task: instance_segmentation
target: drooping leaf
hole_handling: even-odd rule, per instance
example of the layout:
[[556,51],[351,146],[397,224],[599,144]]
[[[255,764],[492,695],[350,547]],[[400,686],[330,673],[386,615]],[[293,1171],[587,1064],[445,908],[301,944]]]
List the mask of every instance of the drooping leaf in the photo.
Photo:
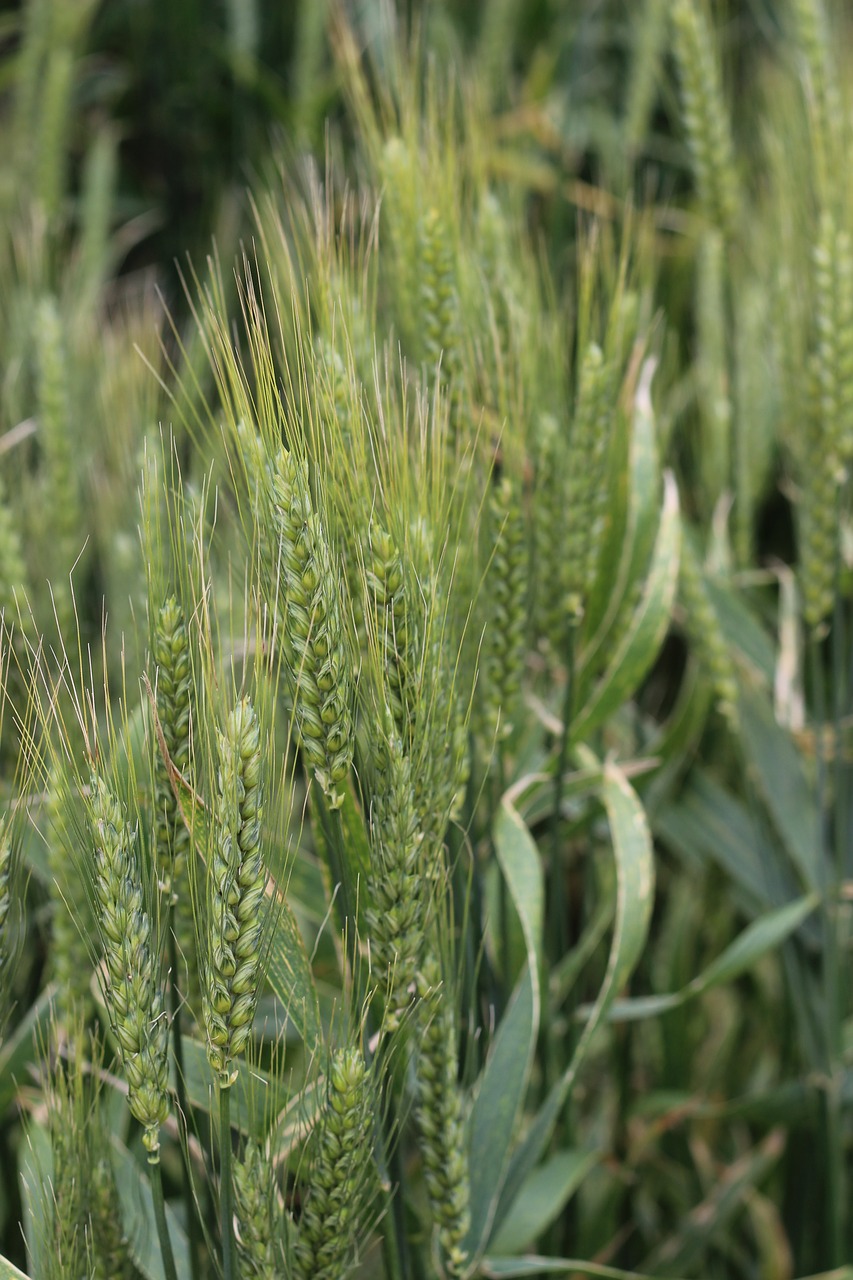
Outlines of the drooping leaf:
[[785,1132],[780,1128],[772,1131],[758,1144],[727,1169],[703,1201],[690,1212],[676,1233],[652,1252],[645,1265],[653,1272],[661,1270],[690,1273],[711,1240],[725,1230],[736,1213],[743,1207],[745,1199],[761,1182],[779,1161],[785,1149]]
[[20,1159],[20,1182],[24,1232],[27,1250],[28,1268],[32,1276],[47,1274],[49,1262],[45,1255],[52,1242],[52,1230],[46,1214],[53,1173],[53,1157],[50,1138],[46,1128],[34,1120],[28,1124]]
[[821,864],[818,815],[814,795],[803,770],[802,758],[787,731],[777,724],[768,699],[749,687],[743,686],[739,702],[741,729],[746,743],[748,758],[757,778],[761,792],[775,825],[805,890],[819,892],[825,880],[826,870]]
[[27,1280],[27,1277],[5,1258],[0,1255],[0,1280]]
[[501,870],[519,916],[530,960],[535,962],[537,970],[541,972],[542,954],[542,935],[544,912],[544,883],[540,855],[527,827],[508,799],[503,798],[495,818],[493,830],[494,847]]
[[[287,1087],[274,1076],[253,1064],[250,1073],[241,1070],[231,1089],[231,1122],[236,1129],[259,1140],[263,1137],[276,1114],[283,1108],[287,1100]],[[197,1040],[183,1035],[182,1046],[185,1084],[187,1097],[192,1106],[210,1114],[218,1105],[214,1079],[208,1060],[205,1046]]]
[[477,1087],[470,1122],[470,1166],[471,1222],[466,1244],[470,1257],[477,1257],[487,1241],[493,1223],[510,1157],[518,1120],[526,1094],[534,1056],[540,1010],[540,977],[544,890],[540,858],[530,833],[508,798],[504,798],[496,816],[493,835],[498,860],[523,930],[528,959],[501,1023]]
[[[654,881],[654,861],[651,836],[640,801],[617,765],[609,761],[605,766],[602,797],[608,815],[617,873],[617,897],[616,920],[608,964],[603,984],[565,1073],[555,1084],[514,1156],[504,1184],[499,1213],[500,1220],[505,1217],[522,1186],[544,1152],[560,1113],[588,1054],[596,1032],[605,1020],[616,997],[638,962],[646,941],[653,903]],[[593,753],[584,750],[584,757]]]
[[775,911],[769,912],[752,921],[742,933],[700,974],[678,992],[614,1002],[609,1017],[612,1022],[632,1021],[652,1017],[679,1007],[690,999],[716,987],[730,982],[748,970],[762,957],[776,948],[797,929],[818,905],[819,899],[816,895],[810,895]]
[[606,653],[618,645],[629,618],[632,599],[648,567],[660,518],[661,472],[650,386],[655,370],[655,360],[646,360],[640,375],[630,420],[624,415],[623,436],[630,429],[630,448],[624,439],[619,442],[624,456],[628,457],[627,477],[627,523],[614,522],[610,538],[603,548],[593,592],[584,622],[585,633],[591,637],[584,644],[584,665],[590,672],[600,670],[606,660]]
[[39,1056],[40,1046],[46,1043],[46,1035],[51,1013],[51,1006],[56,994],[55,986],[49,986],[41,994],[9,1037],[0,1047],[0,1118],[14,1098],[18,1088],[27,1078],[27,1068]]
[[289,903],[283,897],[275,906],[275,923],[269,945],[267,975],[270,986],[299,1034],[309,1055],[313,1054],[319,1043],[322,1033],[318,998],[310,963],[298,925]]
[[612,655],[604,673],[582,700],[571,727],[572,741],[583,741],[617,709],[639,685],[652,666],[668,628],[678,580],[680,529],[678,494],[673,476],[667,471],[661,517],[653,555],[643,590],[624,635]]
[[587,1174],[601,1158],[598,1152],[568,1150],[560,1152],[532,1171],[519,1193],[507,1217],[500,1225],[491,1243],[494,1252],[501,1255],[519,1253],[531,1244],[555,1220],[571,1197],[579,1188]]
[[494,1222],[510,1159],[512,1142],[526,1093],[534,1054],[539,1015],[539,987],[535,970],[528,962],[519,980],[500,1025],[479,1082],[470,1118],[470,1199],[471,1221],[466,1243],[466,1250],[472,1258],[479,1256]]
[[481,1274],[494,1280],[510,1280],[510,1278],[540,1275],[583,1275],[602,1280],[659,1280],[655,1276],[633,1271],[625,1271],[621,1269],[577,1259],[543,1257],[531,1255],[519,1258],[490,1257],[485,1259],[481,1268]]
[[[166,1280],[161,1256],[151,1189],[144,1172],[144,1168],[118,1140],[113,1139],[113,1162],[121,1216],[134,1264],[147,1280]],[[187,1236],[168,1202],[166,1208],[167,1223],[178,1276],[184,1277],[191,1274]]]

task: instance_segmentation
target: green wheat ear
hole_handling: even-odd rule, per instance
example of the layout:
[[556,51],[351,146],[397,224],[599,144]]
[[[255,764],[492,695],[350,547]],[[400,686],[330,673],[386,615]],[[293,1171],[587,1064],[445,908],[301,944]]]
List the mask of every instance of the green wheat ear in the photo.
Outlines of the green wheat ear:
[[350,1269],[363,1225],[361,1217],[365,1205],[372,1163],[372,1142],[374,1097],[364,1056],[356,1048],[343,1048],[333,1054],[329,1070],[326,1103],[314,1134],[315,1147],[310,1164],[309,1177],[295,1248],[294,1280],[339,1280]]
[[689,535],[682,539],[679,582],[685,613],[685,628],[698,657],[710,676],[717,704],[732,729],[736,730],[739,724],[737,679],[729,645],[705,582],[703,570]]
[[159,955],[158,939],[153,937],[149,916],[145,910],[136,849],[136,834],[124,820],[119,804],[104,780],[94,773],[91,783],[91,807],[95,852],[95,890],[107,972],[105,997],[128,1085],[129,1106],[133,1115],[144,1127],[143,1141],[152,1163],[159,1161],[159,1130],[169,1113],[167,1046],[168,1040],[168,1020],[164,1009],[155,957]]
[[53,911],[51,925],[53,969],[61,1007],[66,1020],[77,1010],[85,1009],[90,1001],[89,984],[92,972],[92,962],[89,948],[95,943],[89,932],[95,925],[91,905],[83,878],[79,875],[69,837],[68,807],[72,802],[59,776],[55,773],[48,781],[47,801],[48,831],[47,858],[52,877],[51,895],[53,899]]
[[483,748],[488,753],[496,737],[505,737],[511,732],[520,695],[526,646],[529,563],[527,527],[518,486],[506,475],[492,487],[489,498],[487,527],[492,554],[486,577],[486,627],[480,661],[480,687],[478,697],[482,726]]
[[263,932],[266,914],[266,874],[261,845],[262,792],[260,732],[257,717],[249,699],[239,700],[219,736],[219,773],[214,825],[214,844],[209,858],[208,873],[209,894],[202,1004],[207,1037],[207,1057],[224,1090],[234,1083],[238,1073],[233,1061],[244,1051],[251,1034],[261,977]]
[[[186,965],[186,976],[179,983],[192,1008],[197,1010],[200,991],[193,905],[191,890],[190,861],[193,855],[192,839],[179,807],[166,761],[158,750],[155,771],[155,842],[159,881],[169,899],[172,926],[179,951]],[[189,640],[183,611],[175,597],[171,595],[158,611],[153,638],[153,654],[156,665],[156,705],[165,748],[172,765],[184,779],[189,779],[191,715],[191,678]]]
[[276,1244],[278,1216],[277,1191],[274,1169],[255,1142],[249,1140],[242,1159],[235,1162],[233,1168],[235,1199],[235,1212],[238,1229],[238,1246],[243,1276],[257,1280],[276,1280],[281,1275],[279,1251]]
[[463,1245],[470,1223],[470,1186],[468,1166],[467,1128],[462,1095],[458,1083],[458,1064],[455,1015],[452,1001],[442,980],[441,967],[435,956],[428,956],[418,977],[419,1011],[421,1039],[416,1063],[417,1103],[416,1115],[425,1180],[445,1273],[450,1277],[461,1277],[466,1271],[467,1255]]
[[277,455],[272,477],[272,505],[278,544],[281,633],[286,662],[294,685],[295,726],[300,745],[333,809],[339,807],[344,798],[339,788],[348,775],[353,753],[352,694],[352,654],[344,625],[341,597],[341,575],[333,568],[331,552],[319,514],[314,509],[306,463],[282,448]]
[[730,239],[734,231],[738,210],[738,187],[734,164],[730,122],[722,90],[715,39],[700,0],[673,0],[670,11],[673,34],[673,46],[680,84],[683,121],[701,205],[708,218]]
[[380,743],[377,753],[374,793],[370,817],[372,855],[368,889],[369,905],[365,913],[371,944],[371,961],[385,995],[384,1029],[396,1031],[406,1009],[410,1005],[423,952],[428,914],[428,884],[422,864],[423,835],[417,820],[411,768],[389,709],[386,713],[387,735]]
[[[0,824],[0,990],[7,990],[9,978],[8,970],[12,953],[9,932],[11,921],[13,868],[12,846],[6,818]],[[3,1018],[6,1011],[6,999],[0,999],[0,1034],[3,1029]]]

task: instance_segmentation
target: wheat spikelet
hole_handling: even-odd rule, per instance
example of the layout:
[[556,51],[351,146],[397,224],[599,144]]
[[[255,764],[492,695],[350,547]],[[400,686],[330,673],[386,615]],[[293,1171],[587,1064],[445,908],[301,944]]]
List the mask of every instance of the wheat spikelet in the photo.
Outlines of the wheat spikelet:
[[830,452],[842,464],[853,458],[853,253],[849,234],[838,226],[832,214],[825,210],[822,215],[814,251],[814,273],[816,344],[814,367],[816,383],[818,426],[821,449]]
[[143,1141],[152,1163],[159,1159],[159,1129],[169,1113],[167,1049],[168,1029],[154,958],[158,954],[157,939],[152,937],[149,917],[143,907],[143,896],[135,853],[135,835],[124,820],[118,803],[101,777],[93,774],[91,786],[92,825],[95,842],[95,890],[107,972],[105,995],[129,1090],[129,1103],[132,1114],[144,1127]]
[[295,688],[295,725],[301,747],[333,809],[344,799],[338,788],[348,775],[353,747],[351,708],[352,659],[342,616],[339,575],[333,567],[330,549],[319,515],[314,511],[306,463],[282,448],[277,456],[272,479],[275,528],[278,536],[282,622],[281,627],[285,656]]
[[670,12],[674,38],[673,44],[680,84],[683,121],[701,205],[708,218],[715,223],[727,238],[731,238],[737,213],[738,195],[734,166],[730,124],[722,92],[720,72],[715,54],[715,40],[705,14],[696,0],[673,0]]
[[727,342],[727,319],[725,303],[725,243],[720,232],[714,229],[704,235],[700,245],[697,266],[697,298],[696,313],[698,348],[697,353],[697,371],[699,386],[699,407],[702,427],[701,462],[702,487],[711,511],[731,483],[731,445],[732,411],[729,388]]
[[384,1026],[389,1032],[397,1029],[402,1015],[410,1002],[422,955],[428,914],[427,883],[421,866],[423,837],[417,822],[411,768],[389,709],[386,713],[387,736],[380,744],[377,755],[373,802],[370,817],[372,860],[368,889],[369,903],[365,916],[371,942],[372,965],[386,993]]
[[38,397],[41,434],[45,456],[50,499],[51,523],[55,539],[52,555],[60,576],[55,586],[57,614],[61,632],[66,633],[72,630],[73,618],[68,576],[79,550],[78,539],[81,526],[81,512],[74,458],[73,422],[69,394],[71,380],[58,306],[52,297],[45,297],[39,305],[35,317],[35,342],[38,364]]
[[94,942],[95,924],[89,899],[68,839],[67,809],[71,801],[59,777],[54,775],[49,781],[47,793],[48,834],[47,857],[52,879],[53,912],[51,924],[53,969],[61,1006],[67,1019],[78,1009],[85,1007],[89,999],[89,986],[92,970],[89,948]]
[[369,557],[366,569],[367,593],[374,612],[384,671],[386,696],[393,718],[395,729],[407,747],[411,746],[418,672],[417,634],[414,625],[413,612],[407,603],[406,576],[402,559],[392,535],[376,524],[372,524],[369,535]]
[[13,513],[10,508],[4,486],[0,483],[0,615],[4,615],[7,626],[14,620],[25,593],[26,575],[20,533]]
[[361,1226],[359,1211],[363,1208],[371,1163],[371,1139],[373,1124],[373,1101],[365,1059],[356,1048],[336,1050],[330,1062],[326,1103],[315,1133],[315,1147],[310,1166],[310,1179],[299,1224],[295,1252],[294,1280],[336,1280],[345,1275],[351,1264]]
[[238,1248],[242,1269],[241,1273],[245,1280],[276,1280],[281,1275],[276,1244],[277,1197],[275,1175],[272,1167],[255,1142],[249,1140],[242,1159],[235,1162],[233,1168],[235,1199],[235,1211],[238,1228]]
[[[167,763],[158,750],[155,773],[155,844],[160,884],[170,903],[172,928],[186,965],[186,975],[181,984],[183,993],[195,1008],[200,991],[193,905],[190,884],[191,835],[180,812]],[[171,595],[158,611],[153,640],[153,655],[156,665],[156,706],[164,744],[172,765],[185,779],[189,779],[191,716],[191,677],[189,643],[183,611],[175,597]]]
[[383,224],[388,233],[391,254],[382,256],[392,259],[392,279],[396,312],[401,331],[409,343],[417,333],[417,319],[414,300],[417,296],[416,265],[418,258],[418,198],[417,179],[414,158],[410,149],[400,138],[391,138],[385,143],[380,162],[380,175],[383,184],[382,205]]
[[807,99],[811,114],[811,130],[816,179],[819,191],[826,192],[834,185],[842,150],[840,126],[844,116],[838,85],[832,62],[826,16],[822,0],[792,0],[792,12],[795,41],[801,54]]
[[489,500],[488,522],[493,551],[487,575],[487,621],[480,663],[479,703],[484,721],[483,736],[487,747],[499,735],[504,738],[511,732],[521,687],[526,642],[528,579],[529,564],[526,522],[519,492],[509,476],[503,476],[492,488]]
[[237,1074],[233,1060],[243,1052],[251,1034],[261,975],[262,941],[265,918],[265,873],[260,832],[262,805],[260,732],[257,717],[249,699],[241,699],[227,718],[224,731],[219,734],[219,774],[214,827],[214,846],[209,859],[208,874],[209,892],[202,1005],[206,1030],[208,1059],[223,1089],[233,1084]]
[[421,1037],[416,1065],[417,1094],[418,1098],[416,1114],[425,1181],[445,1271],[450,1278],[464,1275],[467,1259],[463,1246],[470,1222],[467,1138],[463,1101],[457,1080],[458,1068],[455,1018],[452,1003],[442,982],[440,965],[433,955],[426,959],[418,979],[418,992],[420,999]]
[[688,635],[700,660],[709,673],[719,709],[734,729],[738,726],[738,688],[729,646],[705,584],[703,571],[689,537],[685,536],[682,541],[681,558],[679,568],[681,593],[685,611],[685,623]]
[[557,580],[567,613],[561,621],[559,637],[564,636],[567,622],[582,615],[587,597],[593,583],[606,512],[607,464],[614,404],[613,371],[597,344],[591,342],[584,353],[581,365],[575,410],[565,460],[566,467],[564,564]]
[[430,207],[421,218],[418,229],[418,325],[422,355],[428,366],[435,367],[440,360],[442,380],[448,383],[457,371],[459,360],[459,305],[453,249],[447,224],[438,208]]

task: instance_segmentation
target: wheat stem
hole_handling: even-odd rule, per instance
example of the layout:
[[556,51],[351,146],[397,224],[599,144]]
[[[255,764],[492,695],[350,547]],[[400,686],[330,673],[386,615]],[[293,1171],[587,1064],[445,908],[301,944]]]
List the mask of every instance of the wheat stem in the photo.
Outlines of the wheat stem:
[[231,1162],[230,1085],[224,1088],[220,1083],[219,1090],[219,1121],[220,1163],[220,1221],[223,1274],[224,1280],[234,1280],[235,1275],[234,1258],[233,1213],[233,1192]]
[[178,1280],[176,1268],[166,1216],[161,1167],[158,1158],[154,1163],[149,1165],[151,1189],[152,1193],[155,1217],[164,1271],[166,1280]]

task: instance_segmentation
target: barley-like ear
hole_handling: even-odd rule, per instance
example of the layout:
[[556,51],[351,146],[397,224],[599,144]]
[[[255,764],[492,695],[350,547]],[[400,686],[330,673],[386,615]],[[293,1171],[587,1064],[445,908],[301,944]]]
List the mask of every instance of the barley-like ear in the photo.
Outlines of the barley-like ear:
[[74,462],[74,429],[69,392],[71,380],[59,309],[54,297],[47,297],[40,303],[35,315],[35,344],[38,362],[38,401],[42,441],[45,455],[53,530],[55,536],[54,561],[60,575],[55,586],[60,627],[63,632],[70,631],[72,622],[70,593],[67,586],[68,574],[79,550],[78,540],[82,523],[78,482]]
[[721,78],[716,53],[715,37],[699,0],[673,0],[670,11],[673,30],[675,58],[679,76],[683,121],[701,205],[706,214],[729,239],[732,234],[737,215],[738,191],[734,165],[730,123],[721,85]]
[[688,636],[700,661],[710,676],[719,709],[734,730],[738,724],[738,689],[731,652],[704,580],[703,570],[689,536],[682,537],[680,566],[680,588],[685,611],[685,624]]
[[163,1005],[155,959],[159,949],[143,904],[143,894],[136,854],[136,835],[123,818],[119,804],[102,778],[93,774],[91,786],[92,825],[95,843],[95,890],[107,972],[105,995],[111,1022],[119,1047],[128,1088],[131,1113],[144,1127],[143,1141],[152,1164],[159,1160],[159,1129],[169,1114],[167,1046],[169,1026]]
[[14,899],[16,878],[15,855],[8,817],[4,816],[0,822],[0,1044],[5,1030],[6,1020],[11,1011],[12,1003],[11,990],[14,962],[16,951],[12,938],[15,903]]
[[75,1009],[84,1009],[89,1001],[89,984],[92,972],[91,947],[95,946],[95,925],[91,903],[72,851],[68,808],[73,802],[60,776],[56,773],[48,779],[47,802],[48,829],[47,836],[47,859],[52,878],[51,894],[53,901],[51,928],[53,970],[63,1014],[69,1019]]
[[283,603],[280,610],[282,642],[294,686],[295,727],[303,751],[333,809],[341,805],[343,797],[338,788],[348,775],[353,749],[353,730],[351,712],[352,680],[352,658],[342,616],[340,575],[333,567],[329,545],[318,513],[314,510],[306,463],[282,448],[276,459],[272,480],[274,519],[279,541],[279,574]]
[[616,395],[614,369],[597,344],[590,343],[582,357],[574,415],[569,436],[567,471],[565,566],[563,577],[565,584],[565,599],[571,616],[581,616],[592,586],[605,522],[607,491],[607,465]]
[[849,234],[827,209],[821,215],[818,235],[814,250],[814,281],[816,344],[814,365],[817,421],[822,450],[831,453],[840,465],[853,460],[853,251]]
[[330,1063],[326,1104],[314,1134],[315,1147],[310,1164],[310,1183],[307,1189],[296,1242],[294,1274],[297,1280],[340,1280],[350,1268],[357,1246],[372,1160],[373,1096],[363,1055],[355,1047],[335,1051]]
[[459,362],[459,305],[453,249],[446,221],[437,208],[431,206],[421,218],[418,228],[418,261],[419,291],[418,326],[423,357],[431,370],[441,360],[442,382],[448,382],[457,371]]
[[367,592],[375,614],[375,621],[384,670],[386,694],[396,733],[400,735],[405,748],[411,745],[415,698],[419,665],[416,634],[406,596],[406,578],[402,559],[392,535],[374,523],[369,534],[369,558],[366,567]]
[[414,275],[418,256],[417,225],[419,199],[416,167],[411,148],[398,136],[385,142],[380,162],[380,175],[383,181],[382,208],[383,227],[388,232],[390,253],[383,251],[383,260],[391,260],[394,302],[400,328],[406,340],[411,341],[417,332],[417,314],[413,304],[417,293],[417,282]]
[[836,74],[832,62],[826,12],[822,0],[792,0],[794,36],[803,62],[802,70],[811,120],[811,137],[818,189],[822,194],[831,189],[837,178],[836,165],[842,161],[841,123],[845,119]]
[[[159,880],[170,902],[171,925],[187,971],[180,984],[192,1007],[197,1008],[199,981],[196,941],[189,862],[193,852],[191,837],[178,805],[166,761],[158,750],[155,773],[155,841]],[[164,744],[171,763],[184,779],[188,779],[190,760],[191,679],[189,643],[183,611],[175,597],[171,595],[159,610],[153,636],[153,654],[156,665],[156,704]]]
[[238,1230],[238,1250],[242,1268],[241,1275],[247,1280],[250,1276],[256,1280],[276,1280],[281,1275],[280,1256],[276,1241],[276,1221],[279,1214],[274,1170],[255,1142],[249,1140],[242,1159],[233,1164],[235,1199],[235,1213]]
[[116,1209],[118,1192],[110,1157],[110,1139],[103,1112],[100,1079],[101,1057],[99,1045],[95,1044],[92,1062],[83,1050],[87,1042],[82,1021],[72,1015],[68,1025],[68,1043],[76,1048],[67,1058],[53,1057],[45,1075],[44,1092],[54,1174],[44,1217],[49,1230],[50,1271],[43,1280],[125,1280],[136,1273],[131,1268],[129,1244]]
[[800,489],[798,508],[798,534],[801,588],[805,623],[812,630],[818,629],[832,610],[839,536],[838,510],[840,489],[853,456],[853,253],[850,238],[829,210],[823,209],[813,254],[815,344],[804,376],[799,376],[804,422],[800,424],[800,440],[794,443]]
[[800,471],[800,488],[797,517],[800,586],[803,602],[803,615],[807,628],[817,632],[832,611],[839,535],[838,509],[841,475],[839,460],[829,441],[823,439],[819,414],[820,394],[820,360],[814,353],[808,362],[807,375],[810,391],[806,398],[806,413],[811,423],[810,439],[813,443],[811,454],[803,459]]
[[478,695],[484,745],[488,751],[497,736],[504,737],[511,731],[521,688],[526,643],[529,564],[527,532],[520,492],[509,476],[505,475],[493,487],[489,498],[488,519],[489,538],[493,549],[486,577],[486,627],[480,661],[480,685]]
[[726,264],[725,243],[720,232],[713,227],[702,238],[698,251],[696,313],[697,339],[696,368],[701,429],[701,491],[708,505],[708,512],[712,512],[721,496],[732,484],[731,448],[732,440],[732,409],[729,388],[729,369],[727,343],[728,321],[726,306]]
[[[129,1243],[123,1229],[121,1217],[116,1211],[118,1192],[115,1175],[109,1157],[109,1149],[98,1150],[94,1143],[90,1160],[89,1218],[91,1222],[92,1244],[95,1256],[93,1260],[92,1280],[129,1280],[137,1274],[131,1262]],[[102,1141],[106,1144],[110,1140],[104,1132]]]
[[392,715],[389,709],[386,713],[387,736],[381,740],[377,753],[374,795],[370,818],[372,861],[368,888],[369,905],[365,913],[371,944],[372,965],[386,998],[384,1026],[389,1032],[395,1030],[411,1000],[423,950],[428,913],[427,884],[422,865],[422,835],[416,817],[410,764],[404,753],[403,744],[396,731]]
[[26,581],[26,571],[24,563],[20,533],[13,513],[9,505],[5,488],[0,480],[0,614],[5,615],[7,627],[13,622],[24,598]]
[[219,778],[213,830],[214,845],[210,853],[207,875],[209,884],[208,919],[204,927],[207,938],[207,953],[204,964],[202,1005],[207,1035],[207,1057],[224,1090],[236,1080],[235,1058],[243,1052],[251,1034],[261,975],[262,943],[265,915],[265,871],[261,843],[262,798],[260,733],[257,716],[248,698],[238,701],[219,736]]
[[470,1223],[469,1202],[470,1194],[467,1135],[462,1095],[459,1089],[455,1015],[452,1002],[442,981],[441,967],[435,956],[428,956],[418,977],[419,1009],[421,1036],[416,1062],[417,1104],[416,1113],[425,1180],[445,1273],[449,1278],[464,1275],[467,1256],[462,1246]]

